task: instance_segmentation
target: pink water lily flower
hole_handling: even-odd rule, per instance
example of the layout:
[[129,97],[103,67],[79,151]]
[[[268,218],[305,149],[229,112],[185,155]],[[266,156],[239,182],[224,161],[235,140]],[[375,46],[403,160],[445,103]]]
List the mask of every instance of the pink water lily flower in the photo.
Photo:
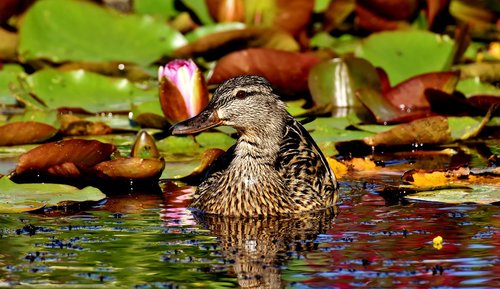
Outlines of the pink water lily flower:
[[192,60],[177,59],[169,62],[164,67],[160,67],[158,75],[160,86],[160,101],[163,113],[169,122],[173,123],[181,121],[197,115],[208,104],[208,92],[205,80],[201,72]]

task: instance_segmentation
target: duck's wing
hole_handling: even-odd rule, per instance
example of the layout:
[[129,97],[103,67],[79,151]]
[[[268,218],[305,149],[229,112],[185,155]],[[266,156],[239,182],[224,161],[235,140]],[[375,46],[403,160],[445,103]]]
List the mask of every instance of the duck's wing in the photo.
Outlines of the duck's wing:
[[325,205],[332,204],[336,201],[336,194],[337,184],[336,179],[327,161],[318,146],[304,127],[297,121],[292,116],[288,116],[285,134],[280,149],[280,155],[277,161],[277,168],[283,176],[290,190],[291,197],[299,204],[309,209],[314,206],[324,207]]

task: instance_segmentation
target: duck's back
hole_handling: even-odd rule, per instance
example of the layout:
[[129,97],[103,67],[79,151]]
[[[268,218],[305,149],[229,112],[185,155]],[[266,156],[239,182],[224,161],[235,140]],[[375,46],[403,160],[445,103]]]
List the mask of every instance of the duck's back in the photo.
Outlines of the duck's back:
[[293,117],[289,116],[287,122],[285,134],[280,149],[280,154],[277,160],[277,169],[283,177],[291,198],[303,210],[314,210],[334,205],[337,200],[337,181],[326,160],[319,148],[305,128],[297,121]]

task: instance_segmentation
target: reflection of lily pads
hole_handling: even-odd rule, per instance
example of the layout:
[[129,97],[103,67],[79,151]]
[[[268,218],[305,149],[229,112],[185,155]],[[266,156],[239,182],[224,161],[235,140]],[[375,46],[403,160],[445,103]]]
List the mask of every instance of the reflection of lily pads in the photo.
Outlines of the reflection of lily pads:
[[0,213],[11,213],[37,210],[45,206],[60,206],[70,204],[76,202],[80,202],[91,201],[96,202],[106,198],[106,195],[96,188],[92,187],[87,187],[81,190],[73,186],[58,184],[17,184],[5,177],[0,178]]
[[126,79],[105,77],[101,75],[82,70],[62,72],[55,70],[48,69],[46,70],[41,70],[27,77],[27,81],[33,93],[44,102],[49,109],[56,109],[62,107],[75,107],[82,108],[90,112],[130,110],[132,102],[140,102],[150,100],[157,99],[157,90],[145,91],[137,87],[132,83]]
[[82,60],[91,61],[122,61],[148,65],[186,42],[182,35],[161,21],[150,16],[126,15],[100,7],[87,1],[61,0],[45,0],[36,2],[29,10],[25,16],[20,32],[19,54],[26,60],[45,58],[55,62]]
[[429,32],[416,30],[412,31],[403,30],[401,31],[396,31],[377,33],[373,34],[364,40],[356,53],[357,56],[369,60],[373,65],[382,67],[387,73],[393,86],[404,80],[416,75],[436,71],[442,71],[447,69],[450,63],[452,55],[454,43],[450,38]]

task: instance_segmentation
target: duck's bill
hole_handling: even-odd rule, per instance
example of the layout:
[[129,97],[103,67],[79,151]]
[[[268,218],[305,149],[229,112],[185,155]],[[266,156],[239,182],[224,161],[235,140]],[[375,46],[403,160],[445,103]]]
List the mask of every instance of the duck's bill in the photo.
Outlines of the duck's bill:
[[210,128],[220,125],[221,121],[218,116],[216,112],[206,110],[195,116],[191,118],[173,125],[170,129],[171,135],[179,135],[192,134],[204,131]]

